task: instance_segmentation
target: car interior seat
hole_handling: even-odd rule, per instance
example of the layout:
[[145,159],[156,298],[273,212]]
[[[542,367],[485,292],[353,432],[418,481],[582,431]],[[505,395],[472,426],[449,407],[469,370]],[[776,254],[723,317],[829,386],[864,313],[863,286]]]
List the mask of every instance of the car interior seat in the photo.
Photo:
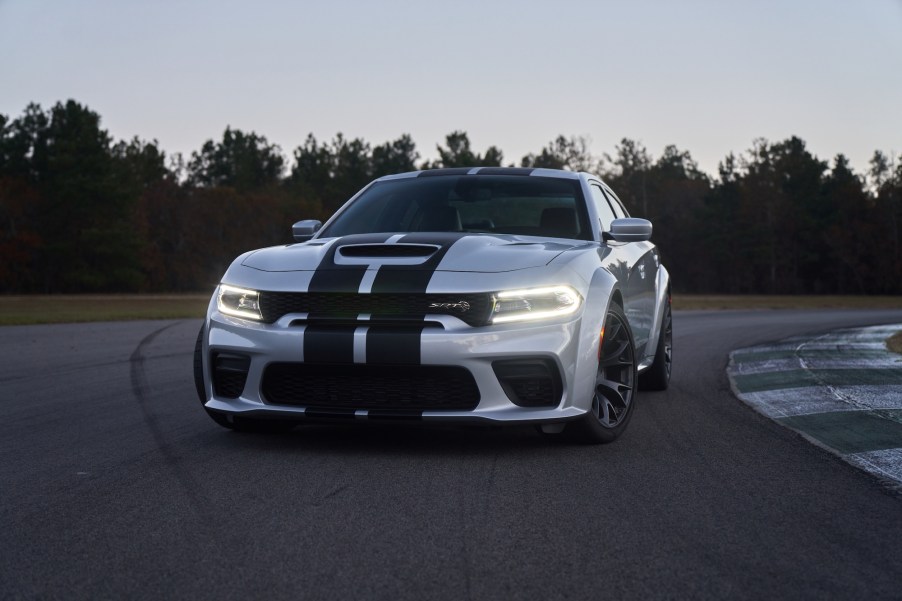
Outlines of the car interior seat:
[[426,209],[422,214],[417,227],[418,231],[462,231],[462,225],[460,215],[458,211],[455,207],[445,206],[437,206]]
[[575,209],[567,207],[551,207],[543,210],[541,214],[540,223],[540,227],[542,231],[542,235],[565,238],[576,238],[579,233],[578,223]]

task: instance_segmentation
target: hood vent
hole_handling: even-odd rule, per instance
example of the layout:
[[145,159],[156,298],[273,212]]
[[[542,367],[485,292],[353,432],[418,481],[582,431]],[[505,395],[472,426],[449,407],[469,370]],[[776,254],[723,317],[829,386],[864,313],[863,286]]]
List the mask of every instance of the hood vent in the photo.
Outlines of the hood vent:
[[407,244],[399,243],[397,244],[371,244],[349,245],[342,246],[337,250],[341,256],[350,258],[369,257],[379,258],[394,257],[427,257],[433,254],[440,247],[433,245]]

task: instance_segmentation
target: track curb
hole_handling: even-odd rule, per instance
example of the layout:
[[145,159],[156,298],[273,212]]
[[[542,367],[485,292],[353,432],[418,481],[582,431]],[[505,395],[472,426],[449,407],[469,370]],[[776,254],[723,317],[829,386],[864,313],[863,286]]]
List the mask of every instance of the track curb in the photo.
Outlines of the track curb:
[[735,396],[758,412],[793,430],[814,444],[829,451],[856,467],[876,476],[897,491],[902,492],[902,356],[887,349],[885,340],[902,329],[902,323],[869,327],[837,330],[817,336],[787,338],[776,343],[738,349],[731,352],[727,370],[730,386]]

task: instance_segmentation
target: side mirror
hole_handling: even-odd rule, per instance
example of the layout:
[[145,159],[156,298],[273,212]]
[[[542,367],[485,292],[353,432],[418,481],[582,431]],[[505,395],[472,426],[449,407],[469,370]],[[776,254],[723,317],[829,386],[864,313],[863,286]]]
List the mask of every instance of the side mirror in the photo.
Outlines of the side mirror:
[[316,232],[322,227],[322,222],[318,220],[302,220],[292,225],[292,234],[295,241],[302,242],[311,239]]
[[609,232],[604,234],[606,239],[612,239],[619,242],[637,242],[650,240],[653,228],[651,222],[647,220],[639,218],[623,218],[613,220]]

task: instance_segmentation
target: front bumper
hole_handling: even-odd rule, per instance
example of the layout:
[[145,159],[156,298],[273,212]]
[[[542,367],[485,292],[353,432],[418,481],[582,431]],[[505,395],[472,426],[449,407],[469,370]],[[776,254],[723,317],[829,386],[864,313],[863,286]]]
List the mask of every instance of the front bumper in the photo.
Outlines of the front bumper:
[[[578,418],[587,411],[594,382],[596,349],[590,343],[598,334],[581,332],[580,319],[472,327],[451,316],[429,316],[426,321],[433,326],[423,329],[420,341],[420,365],[464,367],[473,376],[479,392],[479,402],[473,410],[423,410],[397,416],[403,418],[415,417],[427,421],[509,423],[550,423]],[[263,377],[268,366],[280,363],[302,363],[304,359],[304,337],[308,327],[303,315],[286,315],[273,324],[265,324],[227,316],[211,308],[203,344],[204,382],[208,409],[237,415],[280,418],[322,418],[330,413],[322,408],[270,403],[263,392]],[[555,367],[560,376],[560,400],[555,406],[525,407],[512,402],[493,367],[498,361],[539,359]],[[216,354],[227,354],[249,358],[246,381],[237,398],[216,396],[212,382],[211,357]],[[388,417],[382,412],[361,408],[336,412],[336,416],[364,420]],[[357,332],[364,337],[368,322],[357,322]],[[355,362],[365,362],[355,346]],[[580,335],[588,337],[581,344]]]

